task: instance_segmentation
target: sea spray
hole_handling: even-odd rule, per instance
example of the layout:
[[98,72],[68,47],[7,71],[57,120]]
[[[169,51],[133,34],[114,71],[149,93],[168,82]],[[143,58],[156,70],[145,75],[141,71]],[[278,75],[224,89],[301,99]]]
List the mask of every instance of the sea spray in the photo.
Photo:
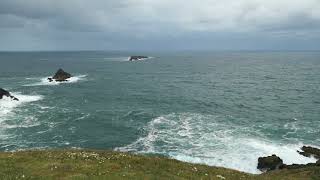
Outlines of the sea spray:
[[4,97],[1,101],[0,99],[0,120],[4,118],[6,116],[12,113],[13,113],[14,109],[27,103],[28,103],[41,100],[42,98],[43,100],[43,96],[39,95],[24,95],[20,93],[16,93],[12,92],[14,93],[10,93],[19,99],[19,101],[15,101],[8,97]]
[[27,78],[27,80],[40,80],[40,82],[33,83],[24,85],[25,86],[47,86],[63,84],[74,83],[76,83],[80,81],[85,80],[85,78],[88,76],[86,75],[78,75],[67,79],[67,81],[57,82],[55,81],[49,82],[48,78],[50,77],[38,78]]
[[220,121],[216,116],[190,113],[174,113],[167,115],[158,117],[151,121],[145,128],[147,135],[139,138],[134,142],[124,147],[116,148],[116,150],[123,151],[128,151],[142,153],[152,153],[165,155],[182,161],[205,164],[215,166],[226,167],[256,174],[261,173],[256,167],[258,157],[276,154],[280,156],[286,164],[291,164],[295,163],[300,164],[314,163],[317,159],[304,157],[298,154],[297,151],[303,144],[282,144],[279,142],[269,142],[265,139],[252,136],[254,129],[241,130],[241,127],[227,122]]

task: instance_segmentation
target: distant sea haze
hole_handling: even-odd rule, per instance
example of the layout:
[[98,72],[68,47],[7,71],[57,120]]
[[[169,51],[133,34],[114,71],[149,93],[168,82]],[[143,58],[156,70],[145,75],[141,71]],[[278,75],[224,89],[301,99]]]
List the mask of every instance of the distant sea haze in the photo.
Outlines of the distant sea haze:
[[[260,173],[256,168],[258,157],[278,154],[286,164],[315,162],[315,159],[302,156],[295,152],[304,145],[320,146],[320,80],[320,52],[189,52],[171,53],[103,52],[78,51],[80,52],[0,52],[0,87],[8,90],[21,101],[13,101],[9,98],[0,99],[0,151],[7,151],[38,148],[79,148],[100,149],[159,154],[184,161],[231,168],[252,173]],[[74,76],[69,81],[60,83],[47,81],[60,67]],[[128,61],[129,56],[139,54],[154,57],[141,61]]]

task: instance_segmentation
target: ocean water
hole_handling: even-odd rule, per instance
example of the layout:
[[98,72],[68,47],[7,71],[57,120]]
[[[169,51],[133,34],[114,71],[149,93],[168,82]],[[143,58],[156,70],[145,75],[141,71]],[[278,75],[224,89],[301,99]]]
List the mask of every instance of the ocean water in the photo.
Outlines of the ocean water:
[[[0,151],[11,151],[28,149],[69,148],[111,149],[121,151],[158,154],[184,161],[226,167],[252,173],[260,173],[256,168],[258,156],[277,154],[288,164],[315,162],[315,159],[301,156],[295,151],[305,144],[320,147],[320,52],[170,52],[166,53],[110,52],[0,52],[0,87],[8,90],[21,100],[17,102],[6,98],[0,101]],[[53,75],[59,67],[75,76],[65,83],[48,83],[45,78]],[[153,56],[153,58],[137,62],[128,62],[128,56],[138,54]]]

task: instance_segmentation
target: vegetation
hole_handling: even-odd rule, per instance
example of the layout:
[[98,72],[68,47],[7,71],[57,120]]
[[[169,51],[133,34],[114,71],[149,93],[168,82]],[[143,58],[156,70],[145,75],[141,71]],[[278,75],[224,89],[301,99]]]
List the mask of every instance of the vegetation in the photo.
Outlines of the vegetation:
[[254,175],[224,168],[215,167],[211,167],[204,165],[186,163],[175,160],[162,157],[135,155],[126,153],[107,151],[79,150],[59,150],[49,151],[33,151],[11,152],[4,152],[0,153],[0,179],[219,179],[237,179],[273,179],[320,179],[320,167],[305,168],[293,170],[285,170],[277,171],[260,175]]

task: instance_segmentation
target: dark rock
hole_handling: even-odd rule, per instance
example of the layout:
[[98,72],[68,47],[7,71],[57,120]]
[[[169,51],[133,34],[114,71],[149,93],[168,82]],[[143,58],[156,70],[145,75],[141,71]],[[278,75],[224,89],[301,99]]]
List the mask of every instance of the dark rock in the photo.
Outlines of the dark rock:
[[4,98],[2,97],[5,96],[9,97],[10,95],[11,94],[7,91],[1,88],[0,89],[0,99]]
[[259,157],[258,160],[258,164],[257,168],[262,171],[264,172],[273,170],[277,170],[281,168],[284,164],[283,165],[283,160],[278,157],[279,156],[273,155],[272,156],[264,157]]
[[298,151],[298,153],[304,156],[309,157],[313,156],[317,159],[320,159],[320,149],[308,146],[304,146],[300,149],[303,151]]
[[68,73],[61,69],[60,68],[52,78],[48,78],[48,79],[51,83],[53,79],[58,82],[65,81],[67,81],[68,78],[72,77],[71,74]]
[[14,100],[19,101],[19,99],[13,96],[7,91],[1,88],[0,89],[0,99],[4,98],[2,97],[4,96],[9,97]]
[[285,165],[287,164],[285,164],[280,167],[280,169],[297,169],[309,167],[313,167],[320,166],[320,163],[316,162],[318,163],[299,164]]
[[10,98],[14,100],[19,101],[19,99],[13,96],[10,96]]
[[295,164],[289,165],[283,164],[283,162],[280,158],[275,155],[270,156],[266,157],[260,157],[258,160],[258,169],[265,172],[268,171],[280,169],[297,169],[311,167],[320,167],[320,149],[308,146],[304,146],[300,149],[304,151],[298,151],[298,153],[304,156],[309,157],[313,156],[314,157],[318,159],[316,163],[300,164]]
[[130,56],[129,61],[135,61],[145,59],[149,57],[145,56]]

